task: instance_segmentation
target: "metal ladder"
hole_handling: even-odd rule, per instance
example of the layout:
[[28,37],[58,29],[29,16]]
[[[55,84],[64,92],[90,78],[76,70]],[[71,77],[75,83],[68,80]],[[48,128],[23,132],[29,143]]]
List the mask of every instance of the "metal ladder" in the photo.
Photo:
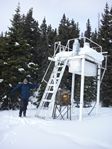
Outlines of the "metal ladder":
[[39,106],[37,110],[37,116],[41,118],[50,118],[52,117],[55,101],[55,97],[59,86],[61,82],[62,77],[66,67],[68,60],[62,60],[64,61],[59,60],[57,61],[55,61],[55,65],[50,77],[49,81],[48,82],[45,90],[43,95]]

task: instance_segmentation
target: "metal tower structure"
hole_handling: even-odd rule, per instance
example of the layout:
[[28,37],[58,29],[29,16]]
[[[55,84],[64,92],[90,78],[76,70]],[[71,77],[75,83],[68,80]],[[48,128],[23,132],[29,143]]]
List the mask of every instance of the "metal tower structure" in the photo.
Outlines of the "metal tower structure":
[[[37,116],[43,118],[56,118],[56,104],[55,106],[56,100],[56,95],[63,76],[67,65],[69,68],[69,73],[72,73],[71,96],[70,105],[69,109],[71,113],[71,107],[73,106],[74,102],[74,98],[75,78],[75,74],[77,74],[81,75],[80,93],[79,114],[79,120],[82,120],[83,113],[84,97],[84,86],[85,76],[89,77],[90,76],[96,76],[97,78],[97,95],[96,108],[98,112],[98,110],[100,99],[100,88],[101,82],[105,73],[105,71],[107,67],[107,57],[106,52],[102,52],[102,47],[96,43],[87,38],[84,37],[84,46],[82,49],[80,46],[79,39],[72,39],[68,40],[66,47],[62,45],[61,42],[56,42],[54,45],[54,54],[53,56],[48,58],[50,61],[54,63],[54,67],[48,82],[47,83],[46,87],[44,92],[39,106],[37,110]],[[73,47],[71,50],[70,45],[71,41],[73,43]],[[46,75],[51,64],[51,62],[45,74]],[[90,48],[90,44],[94,45],[95,47]],[[98,47],[99,51],[95,51]],[[45,76],[44,75],[43,81],[45,80]],[[63,115],[63,112],[59,114]],[[85,41],[88,40],[88,42]],[[101,64],[104,63],[103,65]]]

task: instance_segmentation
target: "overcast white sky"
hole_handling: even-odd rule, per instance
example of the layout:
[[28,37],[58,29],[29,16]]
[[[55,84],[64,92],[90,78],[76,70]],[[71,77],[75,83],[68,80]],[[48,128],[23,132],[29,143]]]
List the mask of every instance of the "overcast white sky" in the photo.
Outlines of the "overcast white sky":
[[89,18],[91,23],[92,29],[94,32],[94,29],[98,27],[98,14],[100,14],[104,12],[106,1],[109,5],[110,8],[112,5],[112,0],[0,0],[0,32],[4,32],[9,29],[8,28],[10,25],[10,21],[13,17],[13,14],[15,14],[15,10],[17,7],[19,2],[20,2],[21,10],[21,14],[26,14],[30,8],[33,8],[33,15],[36,20],[38,20],[40,26],[40,24],[41,24],[44,17],[45,17],[48,25],[51,24],[53,28],[57,28],[64,13],[65,13],[66,17],[67,17],[71,20],[72,19],[74,19],[75,22],[79,22],[79,26],[82,32],[84,29],[85,31],[87,19]]

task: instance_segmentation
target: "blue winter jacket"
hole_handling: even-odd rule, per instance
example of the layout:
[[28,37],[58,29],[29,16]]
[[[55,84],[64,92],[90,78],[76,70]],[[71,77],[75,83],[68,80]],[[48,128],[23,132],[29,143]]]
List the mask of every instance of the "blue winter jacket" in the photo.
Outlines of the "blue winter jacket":
[[23,100],[28,100],[28,99],[30,96],[30,90],[34,88],[37,88],[38,86],[38,84],[34,84],[28,83],[27,84],[21,83],[22,84],[18,84],[11,92],[13,94],[17,89],[20,93],[20,98]]

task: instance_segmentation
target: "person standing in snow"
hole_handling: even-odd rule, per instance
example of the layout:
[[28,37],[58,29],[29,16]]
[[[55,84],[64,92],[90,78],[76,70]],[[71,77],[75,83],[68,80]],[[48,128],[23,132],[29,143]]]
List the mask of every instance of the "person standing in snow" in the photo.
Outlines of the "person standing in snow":
[[17,85],[16,87],[12,89],[11,94],[12,94],[16,91],[18,90],[20,93],[20,104],[19,117],[23,116],[22,115],[23,113],[24,118],[26,116],[26,112],[27,108],[30,95],[31,88],[32,89],[39,87],[38,86],[38,84],[35,84],[29,83],[27,78],[25,78],[22,83],[18,84]]

